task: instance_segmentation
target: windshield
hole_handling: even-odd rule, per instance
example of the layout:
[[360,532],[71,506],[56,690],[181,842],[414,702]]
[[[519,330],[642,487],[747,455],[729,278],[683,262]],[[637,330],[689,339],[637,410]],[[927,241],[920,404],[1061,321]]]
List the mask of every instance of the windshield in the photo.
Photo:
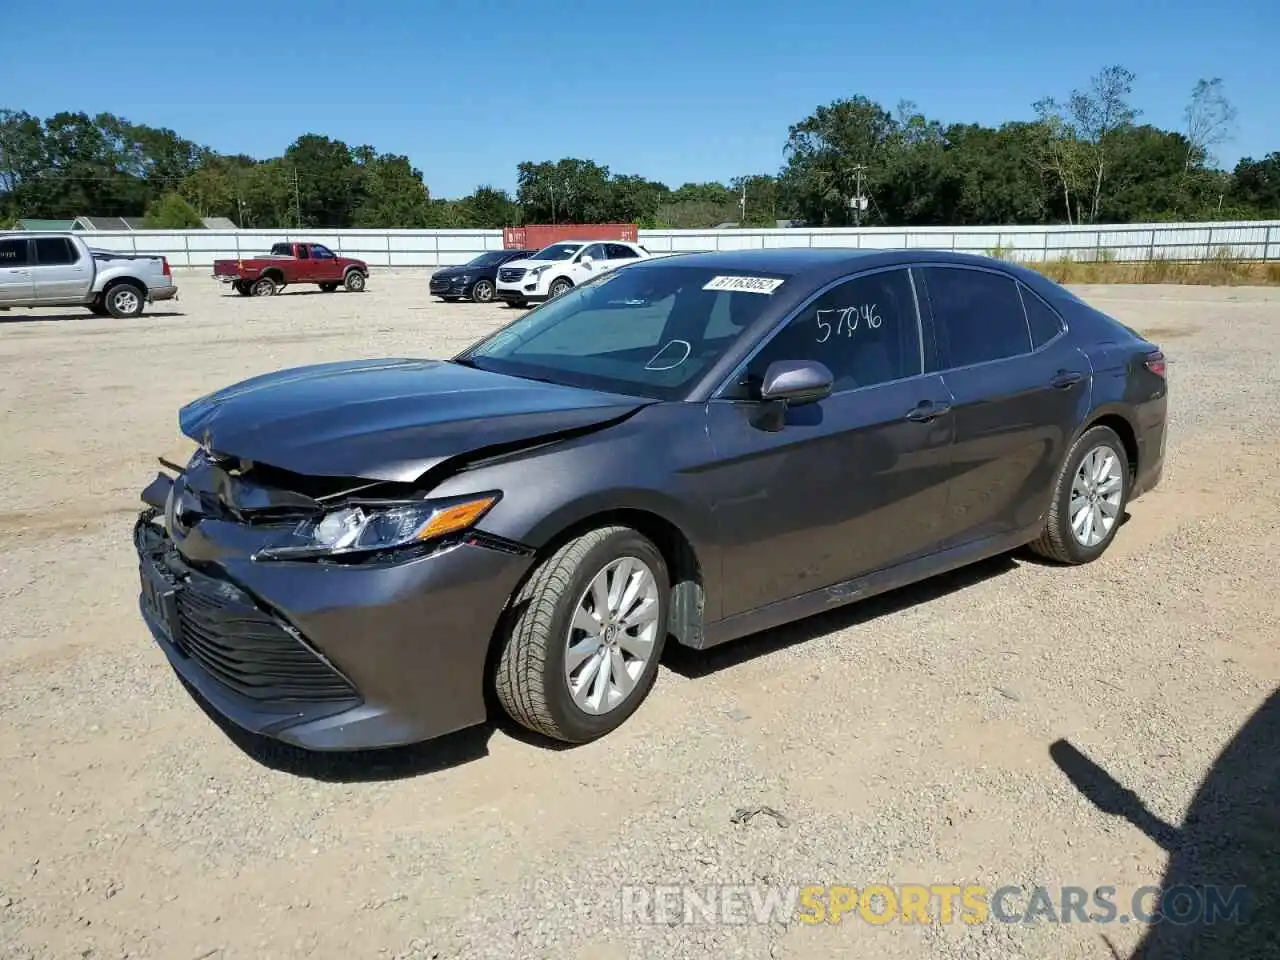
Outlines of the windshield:
[[501,251],[492,251],[481,254],[464,264],[464,266],[471,267],[477,267],[494,265],[503,262],[510,256],[509,252]]
[[540,260],[559,261],[568,259],[585,245],[581,243],[559,243],[547,247],[530,257],[531,260]]
[[786,276],[750,277],[743,282],[714,269],[669,265],[625,268],[568,291],[508,325],[456,358],[484,370],[592,389],[664,400],[680,399],[760,315]]

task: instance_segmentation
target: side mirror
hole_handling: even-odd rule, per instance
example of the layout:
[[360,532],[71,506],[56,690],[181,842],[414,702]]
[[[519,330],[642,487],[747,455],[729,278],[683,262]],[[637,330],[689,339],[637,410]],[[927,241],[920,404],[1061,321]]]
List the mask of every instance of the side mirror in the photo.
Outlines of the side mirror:
[[781,401],[788,406],[798,406],[817,402],[829,396],[833,389],[834,377],[828,367],[818,361],[773,361],[766,370],[761,389],[761,399],[765,401]]
[[584,255],[580,260],[581,265],[590,268],[593,262],[593,258],[588,255]]

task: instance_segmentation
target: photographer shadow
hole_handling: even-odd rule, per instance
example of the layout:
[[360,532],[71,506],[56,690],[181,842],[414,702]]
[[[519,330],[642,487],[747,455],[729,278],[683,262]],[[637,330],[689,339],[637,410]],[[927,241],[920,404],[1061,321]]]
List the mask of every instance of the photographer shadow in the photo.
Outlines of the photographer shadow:
[[[1149,810],[1138,797],[1064,739],[1050,746],[1051,757],[1073,784],[1101,811],[1126,819],[1171,854],[1160,888],[1173,917],[1151,925],[1129,960],[1256,960],[1280,956],[1280,691],[1275,690],[1222,751],[1202,781],[1180,828],[1166,823]],[[1233,916],[1230,905],[1242,901],[1244,911]],[[1214,903],[1220,906],[1220,916],[1212,916]],[[1232,901],[1242,888],[1243,899]]]

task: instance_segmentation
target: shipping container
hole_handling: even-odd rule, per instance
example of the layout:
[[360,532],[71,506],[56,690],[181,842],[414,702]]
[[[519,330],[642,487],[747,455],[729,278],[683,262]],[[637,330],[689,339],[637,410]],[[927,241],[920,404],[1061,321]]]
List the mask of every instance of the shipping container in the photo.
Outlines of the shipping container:
[[565,224],[547,225],[543,224],[504,228],[504,248],[509,249],[541,249],[554,243],[569,240],[613,240],[638,243],[638,226],[634,224]]

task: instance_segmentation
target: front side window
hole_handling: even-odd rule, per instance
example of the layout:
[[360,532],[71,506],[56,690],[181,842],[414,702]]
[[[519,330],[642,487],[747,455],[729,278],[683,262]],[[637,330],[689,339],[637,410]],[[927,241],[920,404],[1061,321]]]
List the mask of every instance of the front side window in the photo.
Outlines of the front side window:
[[1008,358],[1028,353],[1031,348],[1031,340],[1021,298],[1014,279],[992,272],[954,267],[930,267],[925,269],[930,303],[946,365],[955,368]]
[[335,255],[325,246],[316,244],[312,248],[312,255],[314,259],[336,259]]
[[589,257],[593,260],[598,262],[606,259],[605,248],[603,244],[591,244],[583,250],[579,257],[579,261],[583,260]]
[[896,269],[848,279],[827,291],[803,309],[749,361],[744,376],[726,395],[736,399],[757,399],[768,366],[775,361],[815,360],[829,368],[834,378],[833,393],[908,378],[922,373],[920,327],[910,275],[906,269]]
[[25,266],[29,265],[28,242],[25,238],[15,240],[0,240],[0,268]]
[[561,261],[571,259],[584,245],[580,243],[559,243],[546,247],[528,259],[542,261]]
[[[679,400],[767,308],[772,294],[736,289],[715,269],[640,265],[624,271],[607,272],[534,310],[457,357],[457,362],[504,374],[662,400]],[[751,278],[764,289],[776,290],[787,278]]]

